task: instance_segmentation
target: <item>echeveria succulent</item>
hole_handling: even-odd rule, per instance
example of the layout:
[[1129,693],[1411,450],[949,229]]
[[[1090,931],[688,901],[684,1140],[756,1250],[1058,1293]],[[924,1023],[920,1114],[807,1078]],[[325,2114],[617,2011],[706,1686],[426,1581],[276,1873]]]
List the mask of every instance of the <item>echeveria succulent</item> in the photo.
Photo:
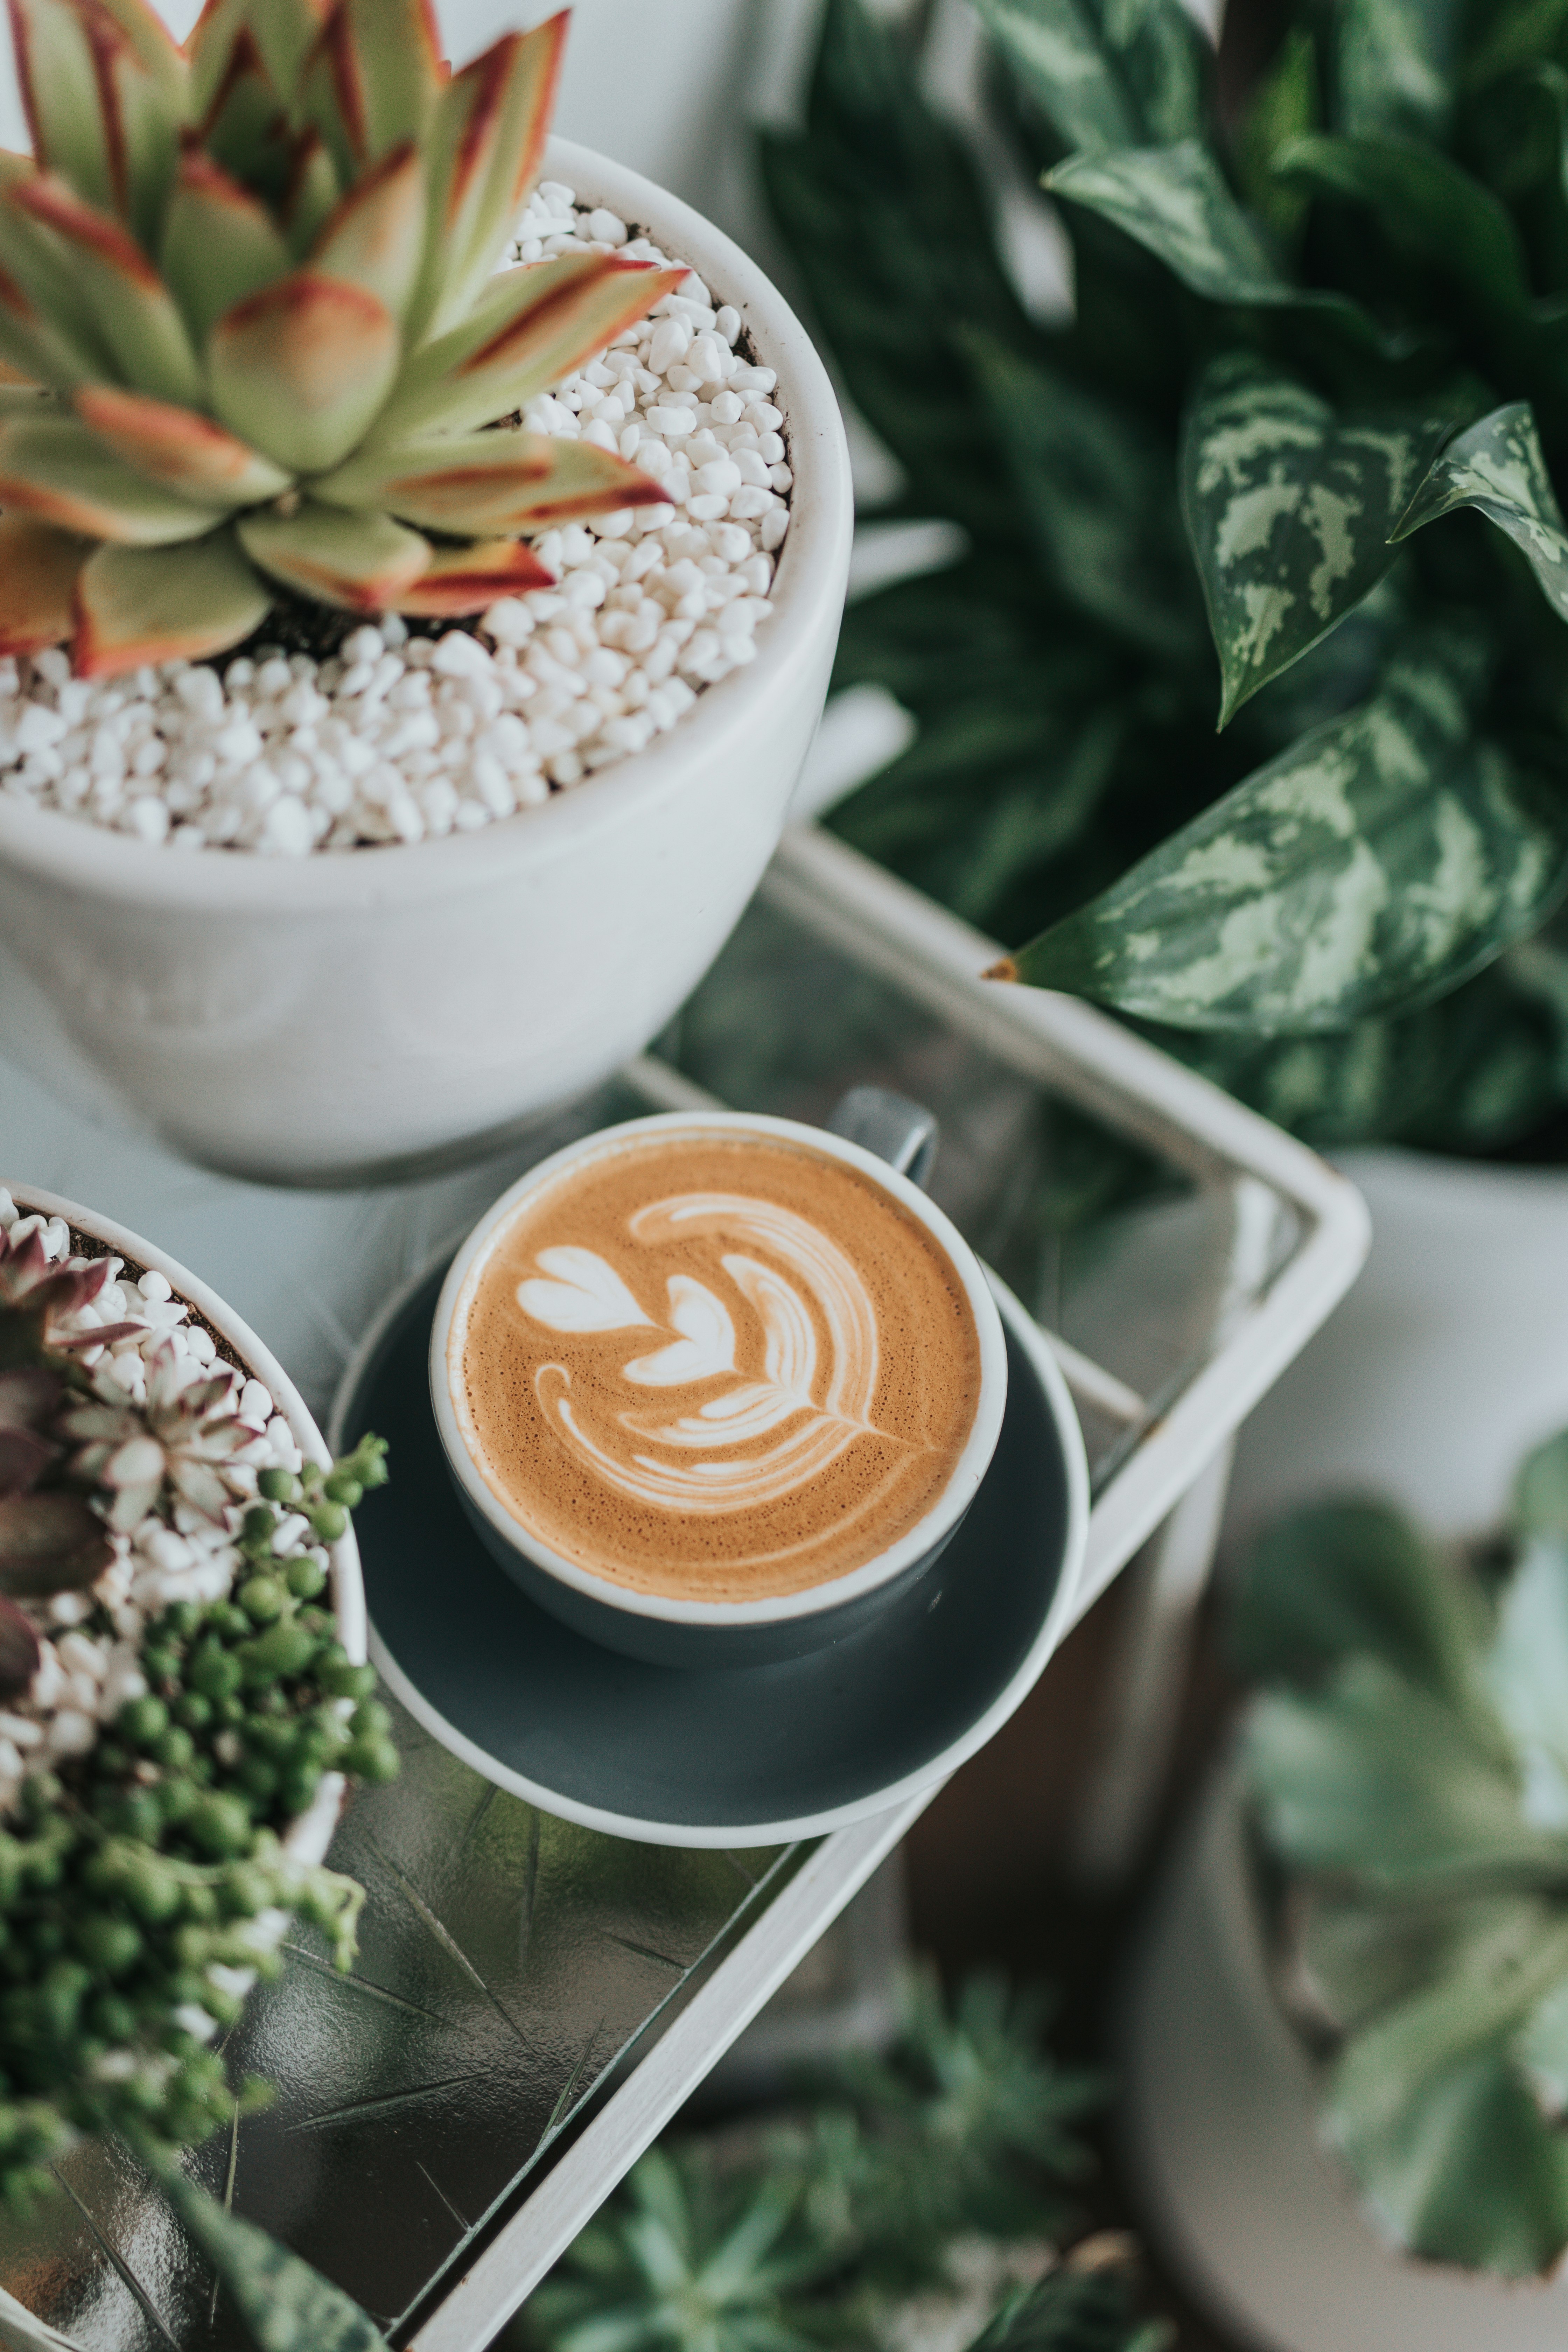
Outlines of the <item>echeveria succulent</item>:
[[143,0],[8,0],[33,158],[0,154],[0,652],[26,653],[69,639],[82,676],[224,650],[254,632],[281,591],[345,610],[459,616],[551,578],[519,533],[661,499],[659,487],[610,450],[517,429],[518,411],[645,314],[685,273],[588,249],[496,273],[541,162],[566,18],[504,37],[459,73],[449,73],[425,0],[212,0],[183,49]]

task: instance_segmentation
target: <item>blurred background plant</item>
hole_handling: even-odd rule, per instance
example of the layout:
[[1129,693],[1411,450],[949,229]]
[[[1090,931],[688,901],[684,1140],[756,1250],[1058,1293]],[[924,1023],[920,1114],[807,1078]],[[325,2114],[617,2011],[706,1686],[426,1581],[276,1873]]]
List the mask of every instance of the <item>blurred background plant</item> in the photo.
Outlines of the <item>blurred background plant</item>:
[[1532,1454],[1519,1478],[1512,1528],[1490,1554],[1466,1564],[1392,1508],[1369,1503],[1320,1504],[1285,1518],[1258,1547],[1237,1601],[1232,1643],[1240,1669],[1264,1686],[1245,1717],[1242,1763],[1253,1806],[1278,1991],[1321,2063],[1320,2135],[1356,2181],[1382,2232],[1413,2254],[1523,2278],[1549,2272],[1568,2244],[1568,1433]]
[[[1388,1137],[1453,1153],[1560,1155],[1568,1096],[1568,963],[1549,934],[1568,849],[1568,551],[1550,478],[1568,456],[1568,204],[1563,176],[1568,19],[1522,0],[1466,12],[1452,0],[1289,0],[1279,10],[1233,12],[1264,62],[1222,105],[1213,48],[1177,0],[975,0],[991,37],[978,112],[962,125],[921,42],[930,14],[829,0],[802,129],[763,135],[766,188],[844,383],[902,478],[879,518],[943,521],[963,534],[960,559],[860,596],[847,614],[837,683],[885,689],[918,724],[910,747],[828,817],[843,837],[1022,952],[1024,976],[1099,998],[1272,1116],[1324,1146]],[[1071,302],[1026,310],[997,237],[1016,247],[1019,205],[1062,244]]]
[[931,1971],[906,1979],[900,2037],[886,2056],[850,2053],[806,2077],[790,2111],[673,2139],[649,2152],[525,2308],[513,2342],[551,2352],[806,2352],[811,2346],[885,2347],[894,2352],[1158,2352],[1172,2340],[1164,2322],[1141,2317],[1131,2242],[1105,2232],[1089,2238],[1065,2191],[1091,2168],[1076,2127],[1102,2103],[1107,2086],[1098,2074],[1057,2064],[1043,2042],[1052,2006],[1039,1991],[1015,1992],[997,1976],[971,1977],[950,2005]]

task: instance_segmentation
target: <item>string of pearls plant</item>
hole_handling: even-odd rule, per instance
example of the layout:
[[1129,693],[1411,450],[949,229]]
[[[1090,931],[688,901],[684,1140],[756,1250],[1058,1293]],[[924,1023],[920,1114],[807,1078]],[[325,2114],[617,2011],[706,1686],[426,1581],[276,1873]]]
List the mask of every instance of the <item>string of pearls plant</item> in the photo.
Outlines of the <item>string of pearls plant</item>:
[[311,1806],[328,1772],[384,1780],[398,1768],[370,1669],[348,1661],[327,1607],[328,1554],[365,1488],[384,1481],[384,1449],[372,1438],[333,1468],[307,1464],[264,1385],[234,1362],[159,1274],[77,1255],[62,1222],[26,1214],[0,1190],[0,2195],[24,2201],[48,2183],[43,2165],[74,2133],[127,2127],[170,2147],[197,2141],[233,2113],[234,2095],[210,2042],[236,2019],[253,1977],[277,1971],[277,1945],[291,1914],[327,1928],[346,1967],[362,1893],[352,1882],[290,1859],[279,1832]]

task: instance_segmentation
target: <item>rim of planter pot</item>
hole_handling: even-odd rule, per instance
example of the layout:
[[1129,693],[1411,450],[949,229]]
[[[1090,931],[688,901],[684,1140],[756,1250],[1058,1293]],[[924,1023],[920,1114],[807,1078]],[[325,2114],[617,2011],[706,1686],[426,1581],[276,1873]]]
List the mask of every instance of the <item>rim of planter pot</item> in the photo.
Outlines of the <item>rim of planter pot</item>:
[[410,845],[383,845],[282,859],[215,847],[180,854],[51,810],[37,809],[0,788],[0,861],[102,897],[168,907],[244,910],[360,909],[459,890],[509,865],[537,869],[616,826],[633,802],[641,809],[678,791],[693,761],[719,760],[740,748],[754,725],[757,702],[794,695],[797,653],[810,635],[824,582],[835,581],[852,531],[853,497],[839,410],[827,373],[804,326],[756,263],[702,215],[643,176],[575,142],[550,140],[542,173],[572,185],[577,201],[603,205],[697,271],[717,301],[732,303],[754,341],[758,363],[775,368],[794,473],[790,529],[778,552],[768,619],[754,662],[705,689],[668,734],[541,804],[474,831]]
[[[132,1264],[163,1275],[174,1294],[218,1333],[243,1366],[265,1385],[306,1459],[331,1463],[326,1440],[287,1372],[252,1328],[205,1283],[150,1242],[101,1213],[18,1179],[8,1187],[19,1213],[61,1218],[74,1232],[89,1235]],[[357,1540],[352,1527],[328,1549],[332,1611],[342,1646],[354,1664],[366,1658],[367,1615]],[[342,1809],[347,1785],[342,1774],[326,1774],[308,1811],[290,1819],[281,1833],[281,1844],[292,1860],[310,1867],[324,1860]]]

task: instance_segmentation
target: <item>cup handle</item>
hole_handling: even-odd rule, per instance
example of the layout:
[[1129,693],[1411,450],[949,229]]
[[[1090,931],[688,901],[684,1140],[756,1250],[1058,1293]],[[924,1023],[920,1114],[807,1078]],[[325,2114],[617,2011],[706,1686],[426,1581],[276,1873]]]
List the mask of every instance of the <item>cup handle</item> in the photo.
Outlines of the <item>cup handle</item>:
[[923,1190],[929,1182],[939,1139],[939,1123],[931,1110],[892,1091],[874,1087],[858,1087],[844,1094],[826,1122],[827,1130],[868,1150]]

